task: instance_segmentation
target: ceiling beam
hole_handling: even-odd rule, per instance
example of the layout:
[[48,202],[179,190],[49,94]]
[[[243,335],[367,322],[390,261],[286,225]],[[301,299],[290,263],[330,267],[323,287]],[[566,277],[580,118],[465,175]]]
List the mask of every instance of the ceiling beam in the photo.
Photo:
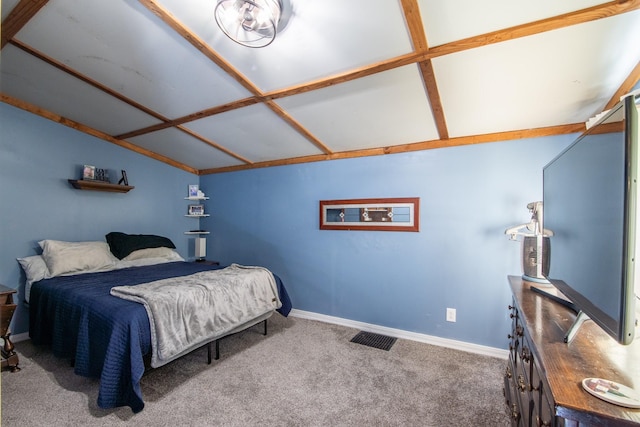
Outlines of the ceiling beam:
[[209,47],[206,42],[190,30],[179,21],[168,11],[153,0],[137,0],[144,6],[163,21],[167,25],[192,45],[205,56],[213,62],[253,95],[258,96],[262,96],[260,89],[252,83],[237,69],[216,52]]
[[170,120],[165,123],[162,123],[139,129],[123,134],[115,136],[117,138],[126,139],[156,131],[184,124],[185,123],[214,115],[244,107],[256,104],[263,100],[259,97],[254,96],[207,109],[178,118]]
[[[460,137],[419,142],[395,146],[316,155],[253,163],[230,152],[227,153],[247,164],[242,165],[198,170],[169,158],[126,141],[50,112],[41,108],[0,92],[0,101],[87,134],[93,136],[188,172],[198,175],[202,175],[252,169],[341,159],[393,154],[482,143],[498,142],[528,138],[534,138],[581,132],[585,130],[585,124],[581,123],[540,128]],[[198,135],[186,129],[180,129],[202,140]]]
[[425,52],[428,48],[427,40],[422,21],[418,0],[401,0],[401,4],[407,28],[413,45],[414,51],[419,52]]
[[448,139],[449,137],[444,111],[438,89],[433,65],[431,60],[427,60],[419,63],[419,67],[426,90],[428,98],[430,103],[433,116],[440,139]]
[[138,109],[151,116],[163,122],[167,122],[170,120],[165,117],[145,106],[132,100],[104,85],[74,70],[62,63],[36,50],[24,43],[14,39],[10,43],[16,47],[33,56],[74,77],[131,106]]
[[403,66],[413,64],[423,59],[421,54],[413,52],[407,54],[381,61],[345,72],[328,77],[310,81],[294,86],[268,92],[263,96],[268,99],[276,99],[304,93],[332,86],[382,72],[390,70]]
[[620,99],[620,97],[630,92],[633,88],[640,80],[640,60],[632,70],[629,75],[621,85],[606,105],[604,109],[605,111],[613,107]]
[[[2,94],[2,101],[156,159],[192,173],[212,173],[276,165],[394,153],[494,141],[545,136],[584,131],[584,124],[454,138],[449,138],[434,75],[432,60],[440,56],[553,30],[629,12],[640,8],[640,0],[617,0],[574,12],[429,48],[421,21],[417,0],[400,0],[415,51],[410,53],[321,79],[299,85],[264,93],[213,50],[202,40],[176,20],[172,15],[153,0],[138,0],[147,8],[249,91],[253,96],[176,119],[168,119],[139,104],[129,104],[158,118],[162,123],[114,137]],[[324,88],[414,63],[418,64],[421,71],[440,137],[436,140],[374,149],[349,152],[334,153],[297,122],[273,101],[277,99]],[[181,125],[190,121],[254,104],[263,102],[325,154],[273,161],[254,163],[194,133]],[[245,163],[244,165],[215,169],[197,170],[130,143],[125,139],[169,127],[175,127]],[[39,0],[22,0],[2,23],[2,47],[11,40],[15,35],[48,1]],[[640,78],[640,64],[638,64],[613,97],[610,103],[629,90]],[[82,79],[80,74],[57,62],[31,49],[31,54],[68,73]],[[125,97],[102,86],[109,94],[127,102]],[[28,47],[15,39],[12,44],[26,51]],[[85,82],[100,87],[99,83],[84,77]]]
[[401,145],[334,153],[329,155],[317,155],[261,162],[257,162],[250,166],[245,165],[206,169],[200,170],[198,174],[203,175],[269,167],[333,160],[404,153],[440,148],[513,140],[542,137],[566,134],[579,133],[585,130],[584,123],[572,124],[533,129],[528,129],[469,136],[419,142]]
[[1,30],[2,32],[0,45],[0,49],[4,48],[5,46],[41,8],[47,4],[49,0],[21,0],[10,12],[2,23]]
[[191,44],[199,51],[234,79],[252,94],[256,97],[262,98],[266,101],[266,105],[292,127],[314,145],[326,153],[331,152],[328,148],[292,117],[284,112],[280,107],[270,102],[269,98],[264,96],[263,92],[248,79],[237,69],[211,48],[206,43],[174,17],[171,13],[158,4],[155,0],[139,0],[139,2],[162,20],[166,24]]
[[267,101],[266,104],[273,112],[281,118],[303,136],[306,138],[325,154],[330,154],[333,152],[312,134],[291,117],[285,110],[273,101]]
[[[195,120],[261,102],[267,102],[271,109],[313,144],[328,155],[332,151],[279,107],[274,107],[269,101],[331,86],[414,63],[418,63],[430,102],[435,121],[440,137],[446,139],[448,135],[447,125],[436,84],[431,59],[438,56],[551,30],[562,27],[631,11],[640,7],[640,0],[629,0],[622,3],[615,1],[555,17],[446,44],[429,49],[421,22],[417,0],[401,0],[410,35],[417,51],[326,78],[287,88],[265,93],[255,86],[234,67],[214,51],[202,40],[178,21],[165,9],[153,0],[138,0],[147,8],[202,53],[253,94],[254,96],[201,111],[176,119],[168,119],[79,74],[60,63],[39,53],[18,41],[14,41],[15,45],[66,72],[89,83],[159,119],[161,123],[113,137],[117,139],[125,139],[176,126]],[[22,4],[22,10],[34,10],[25,7],[32,3],[39,3],[41,8],[46,2],[23,0],[12,13]],[[17,11],[14,15],[25,17],[26,13]]]
[[0,93],[0,101],[52,121],[114,144],[146,156],[182,170],[198,175],[199,171],[196,169],[176,161],[172,159],[124,140],[117,139],[110,135],[90,127],[69,119],[50,112],[34,105],[2,93]]
[[[174,127],[215,148],[247,164],[251,164],[252,162],[225,148],[179,125],[178,121],[173,121],[165,117],[145,106],[132,100],[102,84],[82,74],[54,59],[42,53],[19,41],[14,39],[10,43],[18,48],[31,55],[80,80],[125,103],[144,112],[149,115],[161,121],[161,123],[151,126],[155,130],[162,130],[170,127]],[[117,136],[110,136],[117,141],[123,141],[129,138],[150,132],[151,131],[136,131]],[[234,106],[226,109],[232,109],[239,108],[237,104],[246,105],[250,105],[259,101],[251,99],[249,100],[243,100],[234,102]],[[224,111],[224,106],[216,108],[213,114]],[[202,113],[197,113],[193,116],[202,116]]]
[[636,10],[640,8],[640,0],[628,0],[623,2],[619,1],[613,1],[588,8],[504,29],[456,41],[431,48],[427,54],[431,58],[449,54],[524,37],[601,19],[610,17]]
[[253,162],[226,148],[212,141],[183,126],[177,126],[177,130],[178,129],[187,134],[199,140],[204,143],[221,151],[230,156],[235,158],[240,161],[251,166]]
[[[428,48],[427,50],[413,52],[393,58],[381,61],[346,72],[308,82],[302,84],[281,89],[264,94],[265,98],[276,99],[286,97],[324,88],[389,70],[413,63],[425,61],[446,55],[532,35],[629,12],[640,8],[640,0],[628,0],[625,2],[613,1],[585,9],[542,20],[500,30]],[[409,5],[409,16],[414,16],[415,12]],[[417,30],[411,28],[415,27],[414,17],[409,32]],[[410,4],[412,0],[402,0],[403,4]]]
[[[431,59],[428,59],[418,62],[419,71],[421,75],[438,133],[440,139],[448,139],[448,130],[435,75]],[[420,53],[427,53],[429,48],[417,0],[402,0],[401,2],[406,24],[409,32],[414,50]]]

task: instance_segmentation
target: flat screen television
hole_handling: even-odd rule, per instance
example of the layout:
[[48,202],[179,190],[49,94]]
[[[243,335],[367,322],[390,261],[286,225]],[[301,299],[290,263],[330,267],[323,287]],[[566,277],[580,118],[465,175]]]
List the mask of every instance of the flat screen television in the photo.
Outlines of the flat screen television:
[[635,264],[636,238],[639,214],[638,197],[638,112],[636,96],[627,96],[543,168],[543,227],[552,231],[554,235],[550,239],[548,272],[544,277],[570,300],[579,314],[565,341],[569,341],[583,320],[590,318],[620,344],[629,344],[633,341],[636,322],[636,280],[640,280]]

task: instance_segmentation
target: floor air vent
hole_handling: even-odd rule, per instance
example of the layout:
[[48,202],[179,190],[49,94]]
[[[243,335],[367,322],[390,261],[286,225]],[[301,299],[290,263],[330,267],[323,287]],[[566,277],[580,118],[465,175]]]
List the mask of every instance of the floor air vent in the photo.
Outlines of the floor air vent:
[[387,351],[391,349],[396,340],[396,338],[374,333],[361,331],[352,338],[351,341],[352,342]]

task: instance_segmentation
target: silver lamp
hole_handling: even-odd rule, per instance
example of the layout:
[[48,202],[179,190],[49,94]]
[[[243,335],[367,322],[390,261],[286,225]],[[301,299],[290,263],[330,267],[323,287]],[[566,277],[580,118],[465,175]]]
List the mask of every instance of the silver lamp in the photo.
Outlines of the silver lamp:
[[255,48],[264,47],[272,43],[275,38],[282,13],[282,0],[218,0],[214,13],[217,24],[230,39],[244,46]]
[[505,234],[509,235],[511,240],[517,240],[517,236],[524,236],[522,248],[523,279],[541,284],[551,284],[545,277],[549,274],[550,250],[550,238],[554,235],[553,231],[544,228],[543,223],[543,203],[542,201],[528,203],[527,207],[532,214],[530,222],[526,224],[517,225],[506,230]]

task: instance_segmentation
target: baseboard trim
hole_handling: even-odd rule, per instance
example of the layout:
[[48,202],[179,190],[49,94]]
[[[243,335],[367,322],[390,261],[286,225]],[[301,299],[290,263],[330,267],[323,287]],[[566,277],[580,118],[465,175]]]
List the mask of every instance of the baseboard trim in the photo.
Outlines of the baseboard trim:
[[24,332],[24,333],[17,334],[15,335],[11,334],[10,337],[11,342],[15,343],[17,342],[24,341],[30,339],[28,332]]
[[509,354],[508,350],[475,344],[423,334],[361,322],[327,315],[295,309],[292,309],[289,316],[312,320],[349,327],[356,329],[419,342],[463,351],[498,358],[507,359]]
[[[292,309],[289,315],[295,317],[349,327],[356,329],[419,342],[468,352],[497,358],[507,359],[509,354],[508,350],[475,344],[423,334],[356,321],[297,309]],[[10,336],[13,343],[29,340],[29,334],[26,332]]]

